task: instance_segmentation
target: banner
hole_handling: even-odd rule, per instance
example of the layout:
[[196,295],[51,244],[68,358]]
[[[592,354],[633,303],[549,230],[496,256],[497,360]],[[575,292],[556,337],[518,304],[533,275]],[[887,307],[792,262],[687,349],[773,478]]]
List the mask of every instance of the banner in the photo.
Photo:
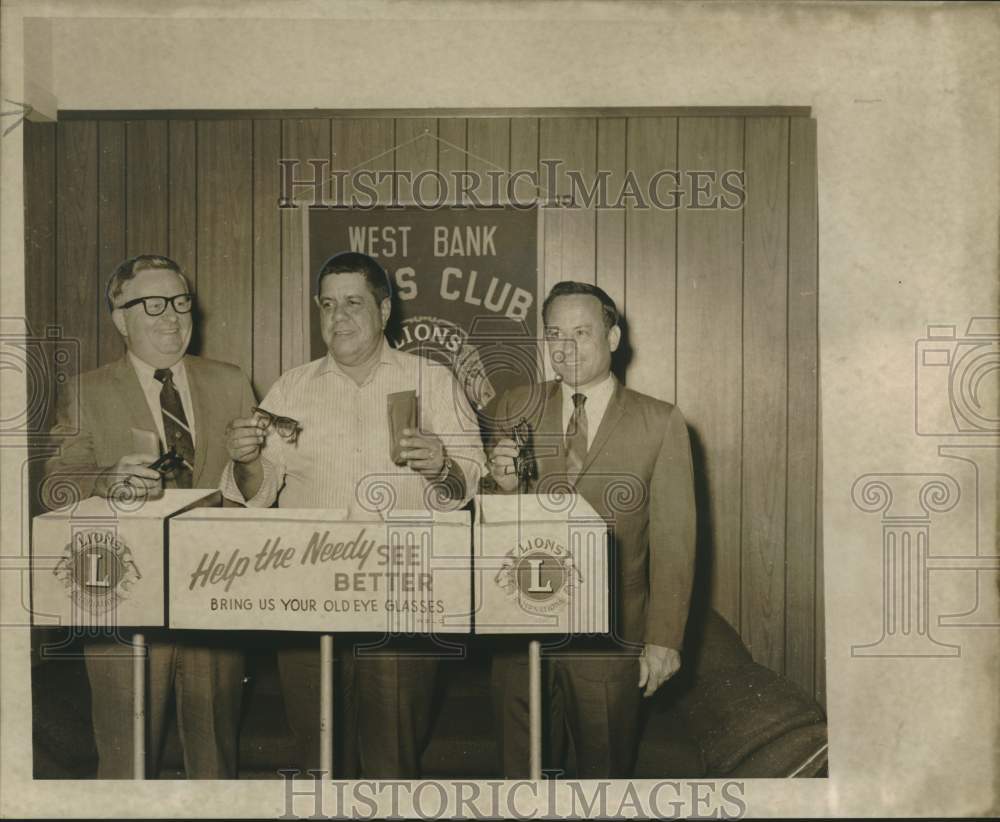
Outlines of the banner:
[[[540,348],[536,343],[539,293],[538,248],[538,212],[536,208],[493,207],[488,209],[444,208],[429,210],[413,206],[384,207],[368,209],[308,208],[308,260],[313,279],[329,256],[345,251],[363,252],[375,258],[386,269],[394,289],[393,314],[386,334],[395,347],[421,354],[451,366],[474,409],[483,410],[509,387],[541,380]],[[312,357],[321,356],[325,351],[312,313]]]
[[470,513],[395,512],[391,519],[353,519],[343,510],[225,508],[192,512],[170,521],[169,618],[171,628],[320,631],[328,632],[465,633],[470,630]]

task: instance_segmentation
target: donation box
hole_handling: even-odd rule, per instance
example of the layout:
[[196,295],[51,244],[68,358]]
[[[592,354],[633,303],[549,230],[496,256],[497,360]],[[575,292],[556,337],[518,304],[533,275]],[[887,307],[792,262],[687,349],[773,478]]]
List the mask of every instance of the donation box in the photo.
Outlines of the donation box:
[[582,497],[572,494],[550,495],[485,495],[478,497],[479,516],[475,529],[475,634],[606,633],[609,629],[608,538],[607,524]]
[[221,502],[218,490],[167,489],[159,499],[109,499],[95,496],[34,518],[32,540],[32,617],[34,624],[104,627],[162,627],[166,626],[165,587],[167,557],[167,523],[173,516],[198,506],[215,506]]
[[393,511],[387,519],[353,519],[343,510],[222,508],[191,511],[170,521],[170,628],[181,628],[339,632],[467,633],[470,629],[471,593],[471,550],[469,513],[463,512],[438,513]]

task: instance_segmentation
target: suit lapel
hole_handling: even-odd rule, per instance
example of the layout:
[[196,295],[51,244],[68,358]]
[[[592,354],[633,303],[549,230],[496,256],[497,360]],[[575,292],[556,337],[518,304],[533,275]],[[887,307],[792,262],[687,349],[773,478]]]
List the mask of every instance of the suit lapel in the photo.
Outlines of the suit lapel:
[[553,473],[564,473],[565,463],[562,423],[562,402],[561,383],[553,380],[548,385],[539,423],[536,430],[535,449],[540,477]]
[[198,361],[189,356],[185,356],[184,360],[191,397],[193,418],[192,424],[196,433],[197,440],[195,444],[195,462],[192,474],[194,487],[197,487],[201,473],[204,468],[207,453],[206,440],[211,429],[206,418],[207,411],[203,402],[204,393]]
[[624,387],[613,377],[615,381],[615,387],[593,441],[587,452],[581,472],[581,475],[585,473],[604,447],[607,441],[618,425],[625,412],[625,398]]
[[127,355],[117,361],[114,366],[114,379],[117,385],[115,396],[123,401],[127,410],[129,419],[134,427],[156,433],[157,427],[137,375]]

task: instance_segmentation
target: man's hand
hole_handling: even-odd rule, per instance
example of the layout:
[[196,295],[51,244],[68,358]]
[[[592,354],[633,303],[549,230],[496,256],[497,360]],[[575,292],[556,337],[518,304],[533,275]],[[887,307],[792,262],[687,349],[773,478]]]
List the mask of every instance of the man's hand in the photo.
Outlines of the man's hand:
[[643,696],[648,698],[653,695],[660,686],[674,675],[680,668],[681,662],[678,650],[646,643],[643,656],[639,658],[640,668],[638,687],[644,689]]
[[252,416],[247,418],[238,418],[231,421],[226,428],[226,446],[230,459],[239,464],[248,464],[254,462],[259,458],[265,435],[263,429],[264,422],[256,417]]
[[149,467],[157,458],[155,454],[135,453],[122,456],[115,465],[103,472],[94,485],[94,493],[106,497],[126,492],[127,487],[133,488],[136,495],[143,498],[157,498],[162,492],[161,476],[158,471]]
[[444,446],[440,439],[432,433],[421,435],[409,428],[404,428],[400,442],[401,450],[400,455],[408,467],[430,480],[438,479],[445,464],[445,451]]
[[513,462],[518,455],[519,450],[515,442],[509,438],[504,438],[497,443],[488,462],[491,474],[498,487],[505,491],[512,491],[517,487],[518,479]]

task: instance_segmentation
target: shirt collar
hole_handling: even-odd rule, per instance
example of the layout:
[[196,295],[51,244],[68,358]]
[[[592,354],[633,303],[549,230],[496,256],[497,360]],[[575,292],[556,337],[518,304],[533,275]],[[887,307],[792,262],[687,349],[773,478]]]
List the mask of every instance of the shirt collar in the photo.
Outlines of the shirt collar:
[[588,404],[592,407],[599,402],[603,406],[610,398],[615,386],[615,379],[612,373],[609,372],[607,376],[602,382],[583,391],[562,382],[563,396],[565,400],[572,401],[572,396],[577,393],[583,393],[587,398]]
[[[371,373],[374,374],[378,367],[383,365],[391,367],[398,365],[400,357],[394,348],[383,338],[380,351],[378,363]],[[318,374],[323,375],[331,373],[346,377],[347,376],[332,354],[328,352],[319,362]]]
[[[157,369],[129,351],[128,357],[133,367],[143,384],[152,384],[155,380],[155,372]],[[185,374],[183,358],[170,367],[175,383],[181,380]]]

